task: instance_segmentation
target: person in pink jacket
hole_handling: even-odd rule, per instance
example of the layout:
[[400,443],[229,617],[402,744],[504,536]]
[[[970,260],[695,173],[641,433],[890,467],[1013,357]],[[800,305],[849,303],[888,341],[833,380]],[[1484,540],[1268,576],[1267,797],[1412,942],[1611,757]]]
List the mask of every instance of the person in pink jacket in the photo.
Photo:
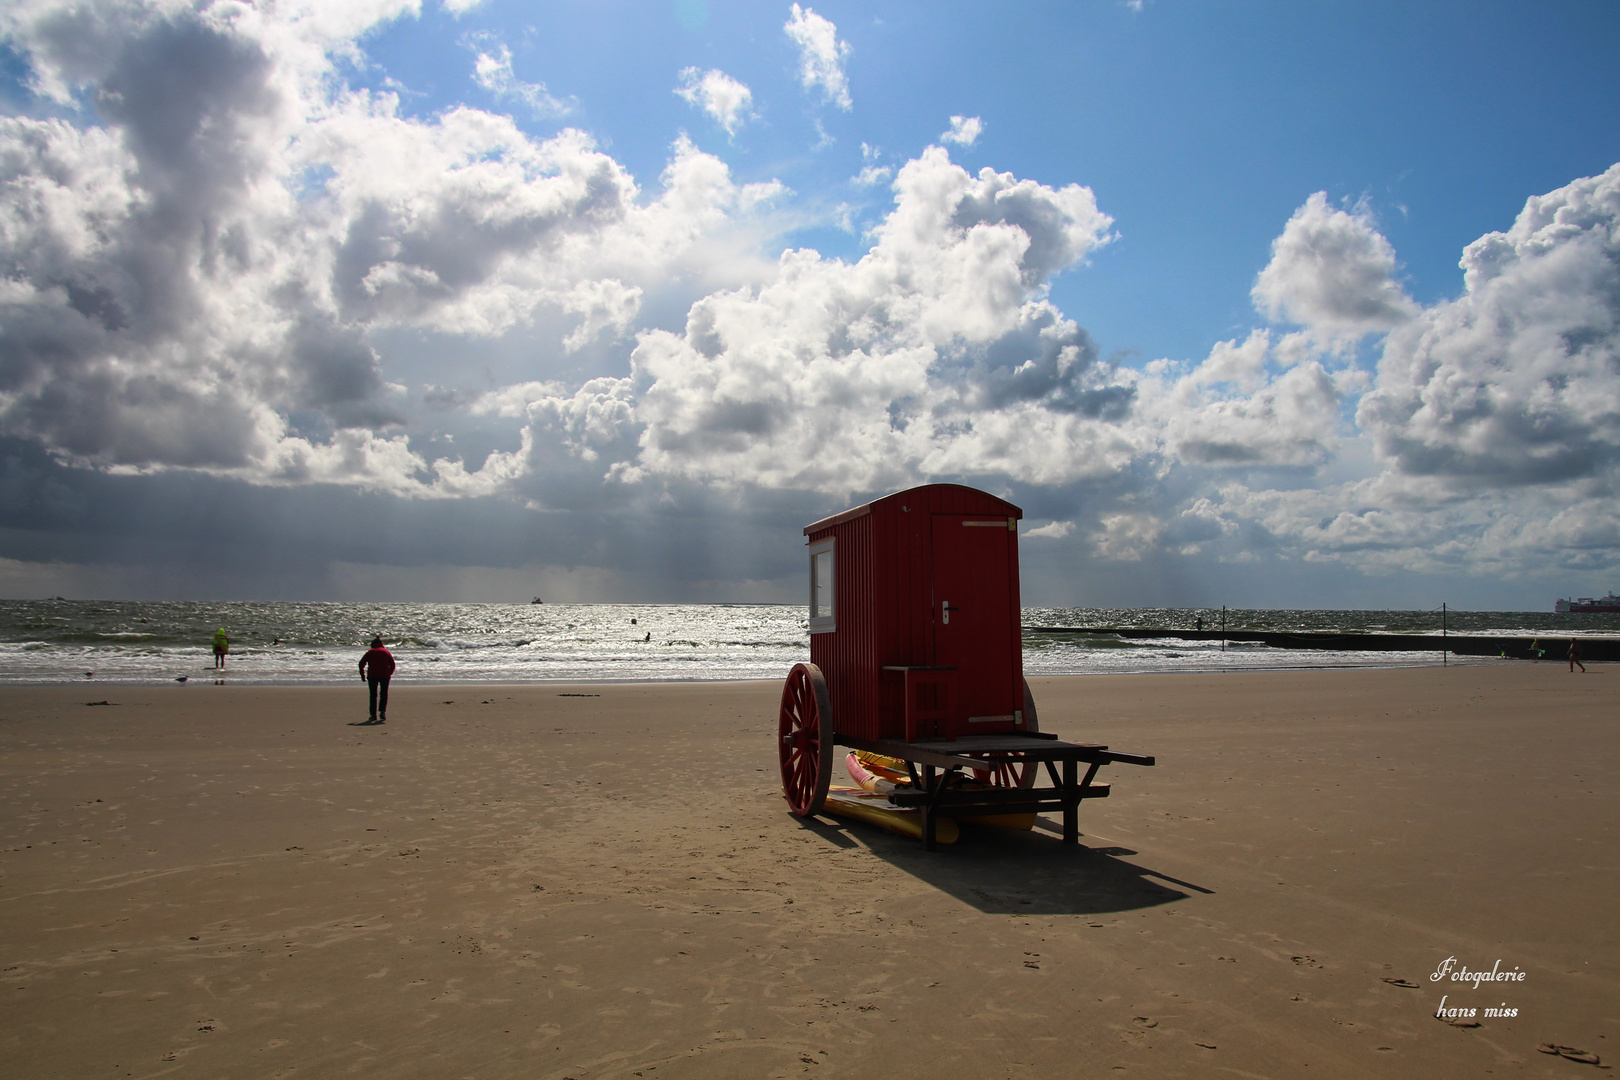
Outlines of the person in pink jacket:
[[370,692],[370,715],[367,723],[385,723],[389,682],[396,666],[393,658],[380,637],[376,637],[372,641],[369,649],[359,661],[360,678],[368,683]]

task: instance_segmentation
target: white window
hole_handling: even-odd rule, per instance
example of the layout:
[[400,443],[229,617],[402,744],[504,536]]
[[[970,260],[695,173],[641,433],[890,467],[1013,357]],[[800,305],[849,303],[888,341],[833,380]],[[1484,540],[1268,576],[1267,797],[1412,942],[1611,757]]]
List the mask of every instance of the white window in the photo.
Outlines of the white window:
[[809,584],[809,627],[811,634],[835,631],[834,610],[835,583],[834,556],[834,540],[830,538],[809,544],[810,571]]

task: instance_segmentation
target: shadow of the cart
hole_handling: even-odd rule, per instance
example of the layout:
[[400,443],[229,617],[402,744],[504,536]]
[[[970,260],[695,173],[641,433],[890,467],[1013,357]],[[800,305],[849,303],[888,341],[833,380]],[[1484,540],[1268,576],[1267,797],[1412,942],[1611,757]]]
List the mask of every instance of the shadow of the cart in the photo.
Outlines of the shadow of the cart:
[[843,848],[863,847],[891,866],[981,911],[994,914],[1101,914],[1145,909],[1186,899],[1193,894],[1211,895],[1213,890],[1160,873],[1134,861],[1139,852],[1082,834],[1078,845],[1061,844],[1061,824],[1040,817],[1030,832],[987,827],[964,827],[948,858],[924,851],[914,838],[888,832],[867,823],[839,818],[792,819],[794,823]]

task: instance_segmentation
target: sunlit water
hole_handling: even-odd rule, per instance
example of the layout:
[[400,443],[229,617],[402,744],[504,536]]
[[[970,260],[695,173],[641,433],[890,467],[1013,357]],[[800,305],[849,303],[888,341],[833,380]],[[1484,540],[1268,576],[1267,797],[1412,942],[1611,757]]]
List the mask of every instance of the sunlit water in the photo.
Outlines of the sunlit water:
[[[384,637],[397,658],[401,682],[651,681],[781,679],[792,665],[809,657],[809,636],[801,605],[577,605],[98,602],[66,601],[0,601],[0,683],[163,683],[181,678],[264,684],[334,684],[357,678],[357,660],[374,634]],[[1030,675],[1429,665],[1440,662],[1439,651],[1408,653],[1294,650],[1237,642],[1060,635],[1025,631],[1025,671]],[[1403,611],[1230,611],[1226,615],[1229,629],[1351,631],[1440,634],[1440,613]],[[1453,612],[1447,616],[1450,632],[1499,636],[1620,633],[1620,616]],[[1218,626],[1219,612],[1166,609],[1029,609],[1025,626],[1190,628],[1201,615],[1210,629]],[[233,641],[223,677],[212,668],[211,637],[222,626]],[[1452,664],[1495,662],[1451,657]]]

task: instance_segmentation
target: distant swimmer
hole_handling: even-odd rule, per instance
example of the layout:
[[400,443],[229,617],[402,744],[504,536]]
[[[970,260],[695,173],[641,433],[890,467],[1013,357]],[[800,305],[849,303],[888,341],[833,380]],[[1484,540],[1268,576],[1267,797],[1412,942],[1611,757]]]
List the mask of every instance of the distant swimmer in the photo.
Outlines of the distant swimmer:
[[213,637],[214,667],[222,670],[225,666],[225,658],[229,651],[229,640],[224,628],[218,628]]

